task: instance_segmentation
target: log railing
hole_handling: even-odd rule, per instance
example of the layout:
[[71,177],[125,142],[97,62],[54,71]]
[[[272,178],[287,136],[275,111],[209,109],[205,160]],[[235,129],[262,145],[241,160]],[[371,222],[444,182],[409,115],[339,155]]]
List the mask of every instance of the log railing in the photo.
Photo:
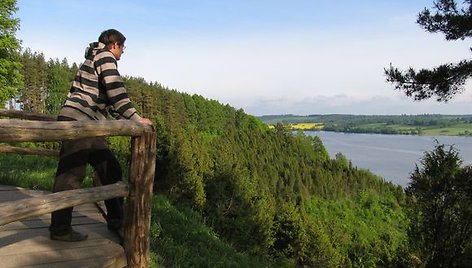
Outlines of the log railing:
[[[0,119],[0,142],[45,141],[54,141],[73,140],[83,138],[105,136],[131,136],[131,164],[130,164],[128,185],[121,182],[109,185],[61,192],[50,194],[44,197],[33,197],[28,200],[5,202],[0,204],[0,225],[29,217],[42,215],[64,208],[119,197],[127,197],[127,205],[125,214],[123,243],[129,267],[148,267],[149,262],[150,240],[149,236],[151,215],[152,192],[155,169],[156,147],[156,134],[151,127],[127,120],[93,121],[55,121],[54,117],[45,115],[12,111],[0,110],[0,116],[26,119],[30,120],[6,119]],[[7,152],[46,155],[58,155],[52,150],[44,150],[19,148],[8,146],[2,146],[0,152]]]

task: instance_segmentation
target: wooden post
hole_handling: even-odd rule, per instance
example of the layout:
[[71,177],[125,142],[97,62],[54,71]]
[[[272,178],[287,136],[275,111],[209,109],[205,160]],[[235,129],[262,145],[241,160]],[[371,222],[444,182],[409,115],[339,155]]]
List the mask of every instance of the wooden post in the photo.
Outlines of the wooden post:
[[156,146],[156,132],[146,132],[141,136],[132,138],[131,147],[131,159],[129,179],[129,194],[124,229],[124,246],[127,259],[128,267],[133,267],[147,268],[149,263],[150,253],[150,226],[152,202],[152,195],[155,170]]

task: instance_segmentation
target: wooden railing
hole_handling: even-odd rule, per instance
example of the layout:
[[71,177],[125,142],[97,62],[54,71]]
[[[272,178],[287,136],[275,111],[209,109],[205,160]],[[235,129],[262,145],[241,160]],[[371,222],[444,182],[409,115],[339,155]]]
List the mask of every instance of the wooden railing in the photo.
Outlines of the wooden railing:
[[[131,136],[131,158],[128,185],[122,182],[109,185],[54,193],[41,197],[33,197],[27,200],[15,201],[0,203],[0,225],[2,225],[29,217],[45,214],[64,208],[119,197],[127,197],[124,227],[124,239],[123,244],[127,259],[128,267],[148,267],[149,262],[150,238],[149,239],[152,201],[152,192],[155,170],[156,146],[156,134],[151,127],[127,120],[93,121],[55,121],[55,117],[46,115],[13,111],[0,110],[0,116],[15,118],[27,119],[29,120],[7,119],[0,119],[0,142],[47,141],[59,141],[104,136]],[[10,146],[2,146],[0,152],[7,152],[42,155],[58,155],[52,150],[18,148]]]

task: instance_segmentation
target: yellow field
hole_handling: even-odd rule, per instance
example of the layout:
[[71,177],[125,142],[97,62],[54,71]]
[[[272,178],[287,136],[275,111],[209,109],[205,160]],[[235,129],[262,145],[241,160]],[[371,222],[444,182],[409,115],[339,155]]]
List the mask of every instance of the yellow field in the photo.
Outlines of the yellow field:
[[322,130],[324,127],[324,123],[293,123],[295,124],[291,124],[291,128],[294,130]]

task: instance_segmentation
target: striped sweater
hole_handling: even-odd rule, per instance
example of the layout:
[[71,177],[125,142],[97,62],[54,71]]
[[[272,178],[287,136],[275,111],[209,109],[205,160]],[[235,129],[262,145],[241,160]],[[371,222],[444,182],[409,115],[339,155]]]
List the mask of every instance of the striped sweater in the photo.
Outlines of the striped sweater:
[[141,118],[137,113],[130,100],[122,79],[117,69],[117,62],[115,56],[109,51],[105,49],[105,44],[96,42],[90,44],[86,51],[84,63],[80,67],[74,80],[67,98],[62,107],[59,116],[63,116],[77,120],[106,120],[109,111],[117,118],[116,114],[125,119],[130,119],[137,122]]

